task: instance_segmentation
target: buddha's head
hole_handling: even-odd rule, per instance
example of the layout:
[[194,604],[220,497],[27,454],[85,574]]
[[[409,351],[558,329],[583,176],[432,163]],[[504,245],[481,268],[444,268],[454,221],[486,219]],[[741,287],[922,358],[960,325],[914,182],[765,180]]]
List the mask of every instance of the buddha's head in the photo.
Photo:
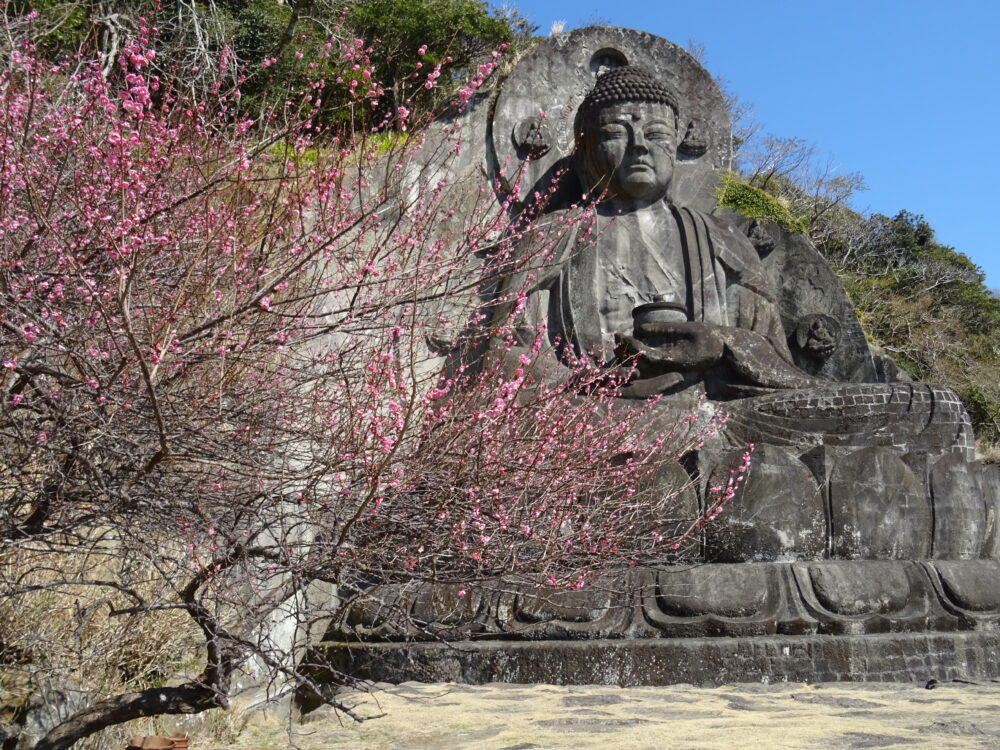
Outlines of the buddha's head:
[[576,143],[575,167],[587,193],[625,202],[641,203],[659,200],[665,197],[672,177],[677,146],[677,106],[669,89],[640,67],[625,66],[613,70],[599,77],[594,88],[586,97],[578,110],[575,121]]

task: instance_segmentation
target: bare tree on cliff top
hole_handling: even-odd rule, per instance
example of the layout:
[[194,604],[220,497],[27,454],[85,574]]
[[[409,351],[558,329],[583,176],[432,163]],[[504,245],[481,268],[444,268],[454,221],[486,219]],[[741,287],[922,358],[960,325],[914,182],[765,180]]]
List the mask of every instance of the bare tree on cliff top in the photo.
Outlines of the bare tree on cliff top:
[[[607,564],[640,560],[682,546],[673,500],[680,487],[649,489],[646,479],[717,427],[642,435],[640,416],[615,407],[616,381],[583,362],[563,382],[542,384],[530,377],[543,332],[514,371],[457,372],[446,381],[426,339],[453,339],[475,313],[481,277],[544,264],[558,233],[542,220],[510,228],[488,192],[464,214],[444,183],[422,179],[407,168],[420,148],[441,148],[419,162],[439,166],[462,148],[455,136],[410,140],[381,154],[374,136],[346,144],[311,121],[332,86],[319,79],[297,97],[282,97],[274,120],[238,121],[231,114],[235,92],[219,92],[216,108],[185,103],[148,72],[155,43],[142,28],[116,60],[124,87],[107,82],[99,60],[76,77],[35,57],[29,45],[13,52],[0,76],[0,395],[0,538],[0,644],[5,677],[20,670],[32,687],[53,680],[73,695],[72,710],[35,747],[66,748],[103,728],[139,717],[227,707],[255,669],[255,680],[291,688],[309,683],[289,643],[272,636],[276,621],[313,630],[380,584],[413,581],[475,581],[498,577],[574,589]],[[330,46],[351,105],[368,106],[381,95],[363,41]],[[459,94],[467,101],[496,65],[491,59]],[[422,68],[409,95],[435,86],[437,68]],[[338,597],[308,597],[317,581],[338,586]],[[536,238],[530,256],[513,250],[529,230]],[[394,112],[397,126],[409,117],[406,99]]]

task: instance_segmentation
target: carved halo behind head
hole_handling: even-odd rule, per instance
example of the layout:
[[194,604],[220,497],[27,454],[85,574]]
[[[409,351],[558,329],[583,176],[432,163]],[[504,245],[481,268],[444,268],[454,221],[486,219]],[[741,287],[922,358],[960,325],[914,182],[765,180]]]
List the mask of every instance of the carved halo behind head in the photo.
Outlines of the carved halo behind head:
[[499,194],[524,202],[536,191],[546,192],[554,177],[565,171],[576,140],[575,124],[577,111],[599,80],[626,66],[639,66],[674,96],[674,109],[680,113],[677,125],[679,146],[671,191],[681,204],[710,212],[715,205],[715,190],[721,173],[729,168],[732,156],[728,114],[723,97],[716,83],[698,62],[677,45],[645,32],[614,27],[589,27],[553,36],[536,46],[516,66],[501,87],[491,115],[489,173]]

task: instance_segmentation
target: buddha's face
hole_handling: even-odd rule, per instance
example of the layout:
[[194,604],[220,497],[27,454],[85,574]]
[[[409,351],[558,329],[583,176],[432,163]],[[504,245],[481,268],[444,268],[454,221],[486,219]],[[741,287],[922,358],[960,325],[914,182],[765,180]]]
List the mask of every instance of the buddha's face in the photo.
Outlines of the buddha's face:
[[589,181],[588,189],[606,192],[607,198],[643,202],[662,199],[666,195],[673,172],[676,149],[676,120],[674,111],[666,104],[643,102],[628,102],[607,105],[595,111],[585,124],[582,156],[585,181]]

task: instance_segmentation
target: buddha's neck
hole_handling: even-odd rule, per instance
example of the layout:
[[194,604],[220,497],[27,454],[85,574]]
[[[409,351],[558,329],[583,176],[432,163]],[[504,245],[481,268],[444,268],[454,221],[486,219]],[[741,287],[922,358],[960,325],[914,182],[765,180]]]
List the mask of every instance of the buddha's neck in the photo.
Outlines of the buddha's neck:
[[666,199],[661,197],[650,201],[613,198],[604,201],[599,205],[598,211],[601,215],[608,216],[624,215],[634,213],[641,212],[666,206],[668,205]]

